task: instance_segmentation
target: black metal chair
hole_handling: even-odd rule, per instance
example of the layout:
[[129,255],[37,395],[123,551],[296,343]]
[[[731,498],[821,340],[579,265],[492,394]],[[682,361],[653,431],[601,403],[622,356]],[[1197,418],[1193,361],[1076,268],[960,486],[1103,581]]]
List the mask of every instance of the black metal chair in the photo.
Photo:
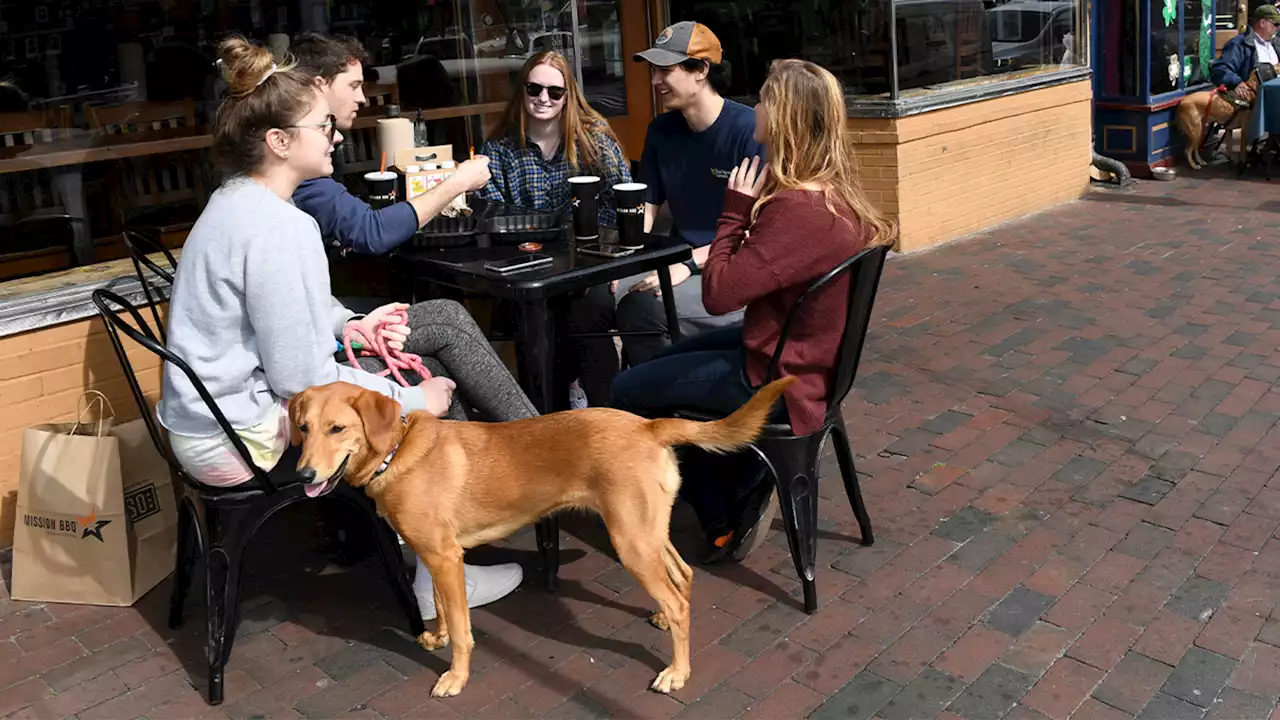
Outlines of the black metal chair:
[[[853,385],[869,325],[874,303],[888,248],[880,247],[865,250],[843,262],[810,284],[789,311],[764,380],[766,384],[779,376],[779,367],[794,321],[809,300],[841,277],[850,275],[848,313],[838,354],[835,360],[827,414],[822,428],[808,435],[796,436],[789,424],[768,424],[752,448],[764,462],[774,478],[792,559],[803,585],[805,611],[812,614],[817,608],[815,570],[818,527],[818,469],[822,448],[828,437],[834,435],[836,456],[847,493],[865,546],[874,544],[872,525],[862,497],[848,432],[841,413],[841,405]],[[558,551],[558,538],[541,545],[546,567],[553,567],[551,560]],[[680,411],[678,416],[699,420],[715,420],[717,416],[691,411]],[[554,572],[549,570],[547,581],[549,588],[555,584]]]
[[[178,549],[171,600],[169,624],[172,629],[181,626],[185,601],[196,560],[202,563],[205,575],[207,627],[208,701],[213,706],[223,701],[224,668],[229,659],[239,618],[240,577],[244,552],[257,529],[277,512],[294,503],[307,499],[295,476],[296,451],[288,453],[270,472],[258,467],[202,382],[182,359],[162,345],[137,308],[116,294],[101,288],[91,298],[105,322],[114,349],[154,444],[183,488],[178,520]],[[122,333],[183,373],[193,386],[254,477],[245,484],[228,489],[204,485],[190,476],[173,457],[147,404],[121,340]],[[394,532],[377,514],[373,504],[363,493],[341,482],[330,496],[360,511],[377,545],[377,553],[399,603],[408,616],[411,632],[417,637],[425,628],[412,588],[412,577],[405,565]],[[119,313],[127,314],[133,326]]]
[[[135,273],[141,285],[156,326],[162,344],[167,342],[167,335],[158,310],[159,304],[168,300],[176,272],[177,262],[171,251],[156,238],[144,231],[126,229],[122,233],[122,240],[129,252],[135,269]],[[156,254],[162,254],[169,265],[166,269],[150,257]],[[148,276],[144,268],[157,278],[159,282]]]

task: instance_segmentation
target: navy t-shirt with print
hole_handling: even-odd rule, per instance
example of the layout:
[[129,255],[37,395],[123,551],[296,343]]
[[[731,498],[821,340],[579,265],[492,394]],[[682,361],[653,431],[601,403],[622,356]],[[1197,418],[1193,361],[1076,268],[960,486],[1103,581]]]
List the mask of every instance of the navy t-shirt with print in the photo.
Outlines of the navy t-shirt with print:
[[706,246],[714,239],[725,196],[729,174],[745,158],[759,155],[764,162],[764,149],[753,140],[755,119],[753,108],[726,99],[722,111],[714,123],[702,132],[693,133],[680,111],[670,111],[657,116],[648,127],[641,164],[641,181],[648,185],[646,201],[658,206],[667,201],[674,221],[674,232],[695,247]]

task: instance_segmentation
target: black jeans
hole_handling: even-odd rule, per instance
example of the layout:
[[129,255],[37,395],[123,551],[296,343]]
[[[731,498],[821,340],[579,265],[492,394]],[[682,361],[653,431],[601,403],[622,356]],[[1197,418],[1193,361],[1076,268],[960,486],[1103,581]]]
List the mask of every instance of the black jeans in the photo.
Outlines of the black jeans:
[[[618,375],[612,387],[613,406],[649,418],[669,416],[680,410],[695,410],[723,417],[740,408],[755,392],[745,374],[741,326],[705,332],[666,348],[647,362],[633,367]],[[680,494],[694,509],[706,534],[714,539],[737,524],[740,503],[765,479],[766,467],[756,454],[749,450],[730,455],[716,455],[691,447],[678,449],[682,479]],[[774,411],[774,421],[785,421],[785,407],[780,403]]]

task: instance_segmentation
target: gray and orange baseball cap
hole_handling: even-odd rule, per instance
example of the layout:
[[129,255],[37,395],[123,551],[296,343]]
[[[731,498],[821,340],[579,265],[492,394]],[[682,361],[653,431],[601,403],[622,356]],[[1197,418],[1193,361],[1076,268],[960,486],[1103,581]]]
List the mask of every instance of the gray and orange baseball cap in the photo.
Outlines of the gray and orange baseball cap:
[[637,62],[646,62],[659,67],[670,67],[691,59],[702,60],[714,65],[722,63],[723,53],[721,43],[712,31],[703,24],[690,21],[684,21],[665,28],[655,39],[651,48],[636,54],[633,59]]

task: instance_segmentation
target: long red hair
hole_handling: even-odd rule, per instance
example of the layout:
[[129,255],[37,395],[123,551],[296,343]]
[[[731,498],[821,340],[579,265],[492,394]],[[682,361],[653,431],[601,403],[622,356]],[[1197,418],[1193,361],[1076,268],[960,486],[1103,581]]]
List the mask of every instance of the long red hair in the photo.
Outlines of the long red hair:
[[566,91],[563,108],[560,117],[564,154],[570,166],[576,170],[599,169],[600,152],[593,135],[603,135],[617,142],[617,137],[604,117],[589,105],[566,58],[557,51],[548,50],[536,54],[527,60],[520,73],[519,83],[505,110],[504,120],[495,137],[514,135],[522,145],[527,141],[527,115],[525,111],[525,86],[533,69],[541,65],[548,65],[562,74]]

